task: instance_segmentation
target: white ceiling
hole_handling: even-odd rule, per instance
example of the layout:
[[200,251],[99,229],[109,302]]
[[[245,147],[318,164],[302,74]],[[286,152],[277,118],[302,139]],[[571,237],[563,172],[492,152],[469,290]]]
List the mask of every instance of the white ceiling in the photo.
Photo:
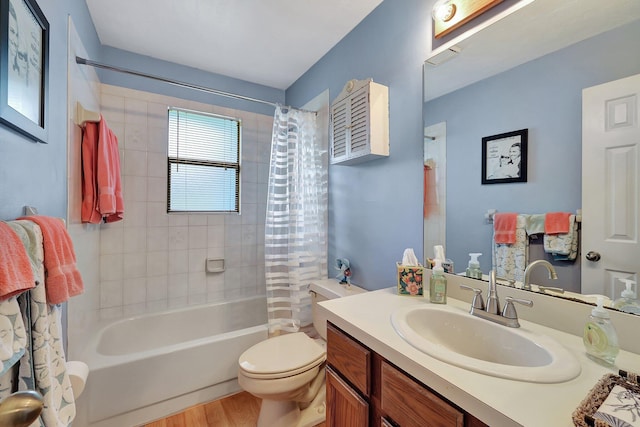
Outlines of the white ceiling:
[[[461,40],[453,40],[451,44],[459,46],[462,50],[459,54],[435,67],[425,64],[425,101],[435,98],[547,54],[614,28],[640,19],[640,0],[536,0],[468,38]],[[639,52],[629,52],[630,56]]]
[[132,52],[279,89],[286,89],[302,75],[382,2],[382,0],[136,0],[86,0],[93,21],[102,44]]

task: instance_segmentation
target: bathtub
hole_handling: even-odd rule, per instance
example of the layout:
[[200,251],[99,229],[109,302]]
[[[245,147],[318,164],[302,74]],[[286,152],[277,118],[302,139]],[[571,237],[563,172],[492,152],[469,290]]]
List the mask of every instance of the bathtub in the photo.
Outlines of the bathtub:
[[241,353],[254,344],[267,338],[267,313],[265,296],[196,306],[124,319],[106,326],[92,338],[85,357],[90,369],[89,379],[83,395],[87,425],[103,427],[139,425],[170,414],[196,404],[205,402],[239,390],[237,383],[237,360]]

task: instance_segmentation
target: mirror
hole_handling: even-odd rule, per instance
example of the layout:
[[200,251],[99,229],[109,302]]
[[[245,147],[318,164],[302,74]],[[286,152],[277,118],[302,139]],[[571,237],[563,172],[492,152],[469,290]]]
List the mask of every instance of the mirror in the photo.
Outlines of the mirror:
[[[597,0],[564,1],[536,0],[467,38],[461,36],[434,51],[437,65],[424,64],[425,190],[425,238],[424,257],[433,257],[433,244],[443,244],[458,273],[466,271],[470,253],[481,253],[480,266],[485,275],[491,270],[493,225],[485,217],[488,211],[529,213],[562,212],[578,213],[582,206],[582,89],[635,74],[640,73],[640,60],[634,55],[640,35],[640,2],[617,0],[605,2]],[[528,128],[528,167],[527,182],[481,184],[482,138],[516,131]],[[555,266],[559,280],[549,280],[546,268],[532,268],[530,282],[540,285],[563,288],[571,298],[580,292],[582,253],[573,261],[555,261],[545,252],[541,239],[530,241],[529,260],[548,259]],[[441,60],[452,45],[461,51],[449,59]],[[614,296],[618,299],[624,286],[620,282]]]

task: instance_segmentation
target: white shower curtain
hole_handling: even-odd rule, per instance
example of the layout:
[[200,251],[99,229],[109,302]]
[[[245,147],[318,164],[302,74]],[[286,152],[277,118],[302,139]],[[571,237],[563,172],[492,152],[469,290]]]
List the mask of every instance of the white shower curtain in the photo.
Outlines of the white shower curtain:
[[273,335],[282,332],[294,332],[311,323],[312,319],[308,286],[311,280],[327,277],[327,149],[317,135],[315,114],[278,105],[275,111],[273,129],[265,231],[265,273],[266,277],[269,333]]

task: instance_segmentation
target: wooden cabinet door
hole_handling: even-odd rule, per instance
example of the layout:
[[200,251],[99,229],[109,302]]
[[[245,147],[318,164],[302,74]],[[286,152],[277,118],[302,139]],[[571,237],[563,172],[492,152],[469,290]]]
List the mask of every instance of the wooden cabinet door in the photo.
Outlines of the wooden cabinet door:
[[368,427],[369,404],[344,381],[329,367],[327,367],[326,386],[326,392],[327,412],[326,423],[328,427]]
[[403,427],[464,427],[464,414],[436,395],[387,363],[382,363],[382,392],[381,401],[382,411],[387,414],[393,421]]

